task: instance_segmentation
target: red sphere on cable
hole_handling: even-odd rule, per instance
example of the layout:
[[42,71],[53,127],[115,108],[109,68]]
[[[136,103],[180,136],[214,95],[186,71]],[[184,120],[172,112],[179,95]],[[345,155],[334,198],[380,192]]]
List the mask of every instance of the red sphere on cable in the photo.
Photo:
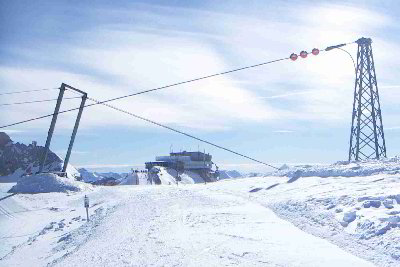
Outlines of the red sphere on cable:
[[308,53],[305,51],[301,51],[300,53],[300,57],[305,58],[307,57]]
[[298,58],[297,54],[293,53],[290,55],[290,59],[293,61],[294,61]]
[[318,55],[320,51],[318,50],[320,49],[314,48],[312,51],[313,56],[314,55]]

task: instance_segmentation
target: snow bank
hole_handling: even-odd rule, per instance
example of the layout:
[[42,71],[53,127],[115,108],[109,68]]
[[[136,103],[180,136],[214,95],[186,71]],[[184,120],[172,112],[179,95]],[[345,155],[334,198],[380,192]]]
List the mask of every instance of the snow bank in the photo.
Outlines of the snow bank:
[[395,157],[393,158],[384,159],[378,160],[370,160],[355,162],[350,162],[344,161],[338,162],[334,164],[328,165],[302,165],[291,167],[289,167],[285,164],[280,170],[273,173],[270,175],[277,176],[286,176],[292,178],[307,177],[311,177],[315,176],[320,177],[337,177],[342,176],[346,177],[363,176],[368,176],[382,173],[389,174],[400,174],[400,157]]
[[79,191],[90,188],[90,186],[84,183],[76,181],[72,179],[68,178],[60,177],[54,174],[48,173],[44,173],[40,174],[27,176],[19,180],[16,185],[11,188],[8,192],[11,193],[41,193],[58,192]]
[[[23,179],[29,175],[33,174],[39,171],[39,166],[32,166],[32,164],[28,167],[27,171],[21,168],[16,169],[12,174],[5,176],[0,176],[0,183],[11,183],[18,182],[18,180]],[[59,172],[62,170],[63,162],[53,162],[53,163],[46,165],[45,166],[43,170],[45,172]],[[68,164],[66,172],[68,177],[72,179],[77,179],[81,176],[77,169],[72,166],[73,165]]]
[[[400,266],[400,215],[400,174],[386,174],[397,167],[393,165],[377,175],[347,177],[343,175],[339,177],[309,177],[305,179],[298,179],[278,177],[264,177],[244,179],[237,181],[229,181],[231,191],[243,192],[246,187],[246,192],[243,196],[251,195],[251,199],[264,203],[282,218],[291,222],[304,231],[328,240],[360,257],[370,260],[379,266]],[[322,166],[311,166],[307,169],[319,169],[323,173]],[[366,166],[362,165],[360,169],[367,170]],[[385,160],[381,163],[391,166]],[[219,183],[213,186],[219,187]],[[225,183],[221,181],[221,186]]]
[[19,168],[13,173],[9,175],[4,176],[0,176],[0,183],[14,183],[16,182],[22,177],[27,174],[26,173],[24,169]]

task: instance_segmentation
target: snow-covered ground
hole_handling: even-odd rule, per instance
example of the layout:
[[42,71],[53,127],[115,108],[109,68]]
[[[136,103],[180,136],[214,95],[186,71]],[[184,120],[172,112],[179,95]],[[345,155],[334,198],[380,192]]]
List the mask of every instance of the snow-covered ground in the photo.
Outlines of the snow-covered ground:
[[[217,266],[228,265],[251,266],[373,266],[372,264],[345,251],[327,241],[303,232],[290,223],[279,218],[264,204],[229,192],[232,185],[229,181],[204,185],[156,186],[132,186],[98,187],[89,192],[56,193],[29,195],[15,195],[0,202],[3,211],[7,208],[7,215],[2,217],[1,239],[6,241],[2,245],[0,265],[5,266],[54,266]],[[84,194],[88,195],[92,203],[90,210],[90,223],[84,220],[83,198]]]
[[[158,174],[164,185],[153,186],[146,184],[147,175],[137,174],[141,185],[130,186],[136,179],[136,174],[126,178],[125,186],[92,186],[75,181],[55,178],[47,175],[39,185],[61,193],[19,194],[7,193],[16,183],[0,183],[0,266],[150,266],[224,266],[228,265],[253,266],[400,266],[400,175],[398,171],[398,161],[393,159],[384,161],[346,164],[340,163],[327,166],[306,166],[287,168],[271,176],[228,179],[213,183],[201,183],[200,177],[182,175],[182,182],[176,185],[175,174],[163,168]],[[87,223],[83,200],[86,194],[90,200],[90,221]],[[35,182],[20,181],[20,186],[31,187]],[[70,190],[71,184],[81,191]],[[290,177],[282,176],[284,171]]]
[[336,177],[343,176],[347,177],[362,176],[368,176],[378,174],[400,174],[400,157],[394,157],[390,158],[377,160],[370,160],[354,162],[342,161],[332,164],[306,165],[299,165],[291,167],[285,164],[278,171],[267,174],[274,176],[283,176],[290,177],[293,179],[300,177],[311,177],[315,176],[322,177]]
[[326,178],[316,177],[297,178],[294,182],[292,178],[280,177],[263,177],[242,179],[238,181],[233,180],[229,181],[229,186],[223,182],[214,185],[213,190],[239,196],[267,206],[273,210],[278,216],[292,223],[304,231],[327,240],[360,257],[382,266],[400,266],[400,175],[391,175],[382,174],[371,176],[349,177],[330,177]]
[[[0,220],[1,224],[0,237],[2,241],[0,252],[0,266],[25,266],[28,262],[32,266],[58,265],[63,266],[144,266],[148,265],[163,266],[214,266],[229,265],[250,266],[372,266],[372,263],[383,266],[399,266],[399,228],[392,226],[380,231],[386,224],[396,222],[400,206],[393,192],[399,190],[394,186],[400,182],[398,176],[372,176],[352,178],[309,178],[299,179],[294,183],[287,183],[287,178],[273,177],[263,177],[229,180],[214,183],[193,185],[130,186],[96,187],[80,192],[15,195],[4,194],[0,202],[1,212]],[[382,206],[378,208],[363,206],[370,198],[394,199],[392,209]],[[86,223],[82,197],[89,195],[91,221]],[[355,219],[346,226],[343,223],[347,213],[355,211]],[[5,193],[10,184],[1,184],[1,191]],[[361,238],[363,233],[368,234],[368,238]],[[282,218],[277,217],[274,211]]]

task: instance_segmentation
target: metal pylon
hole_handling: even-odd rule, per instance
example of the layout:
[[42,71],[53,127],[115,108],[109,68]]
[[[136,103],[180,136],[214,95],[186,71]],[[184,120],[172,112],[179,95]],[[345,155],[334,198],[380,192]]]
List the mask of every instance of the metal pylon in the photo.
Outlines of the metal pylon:
[[377,83],[373,57],[371,44],[372,40],[369,38],[361,38],[356,41],[358,45],[357,63],[353,109],[352,114],[352,122],[350,139],[349,160],[379,159],[386,156],[386,148],[383,128],[381,111]]

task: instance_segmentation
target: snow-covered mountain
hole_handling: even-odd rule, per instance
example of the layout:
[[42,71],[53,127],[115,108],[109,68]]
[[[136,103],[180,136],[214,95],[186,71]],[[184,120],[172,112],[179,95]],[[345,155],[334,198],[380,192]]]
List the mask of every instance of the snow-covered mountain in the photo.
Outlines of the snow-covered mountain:
[[100,185],[117,185],[115,184],[124,185],[128,185],[147,184],[147,173],[127,173],[105,172],[106,173],[100,172],[93,172],[84,168],[81,168],[78,170],[84,182]]
[[[27,145],[17,142],[13,142],[9,136],[5,132],[0,132],[0,182],[13,182],[19,179],[21,176],[37,172],[39,168],[40,161],[44,151],[44,147],[35,145],[34,143]],[[51,151],[48,151],[46,163],[44,167],[44,171],[62,171],[63,160],[57,155]],[[67,170],[68,177],[79,177],[79,174],[77,170],[69,164]]]
[[219,180],[227,179],[238,178],[239,178],[243,176],[242,174],[235,170],[220,170],[219,173]]
[[79,168],[78,171],[80,173],[81,177],[84,182],[94,182],[101,179],[106,178],[100,174],[96,172],[92,172],[84,168]]

